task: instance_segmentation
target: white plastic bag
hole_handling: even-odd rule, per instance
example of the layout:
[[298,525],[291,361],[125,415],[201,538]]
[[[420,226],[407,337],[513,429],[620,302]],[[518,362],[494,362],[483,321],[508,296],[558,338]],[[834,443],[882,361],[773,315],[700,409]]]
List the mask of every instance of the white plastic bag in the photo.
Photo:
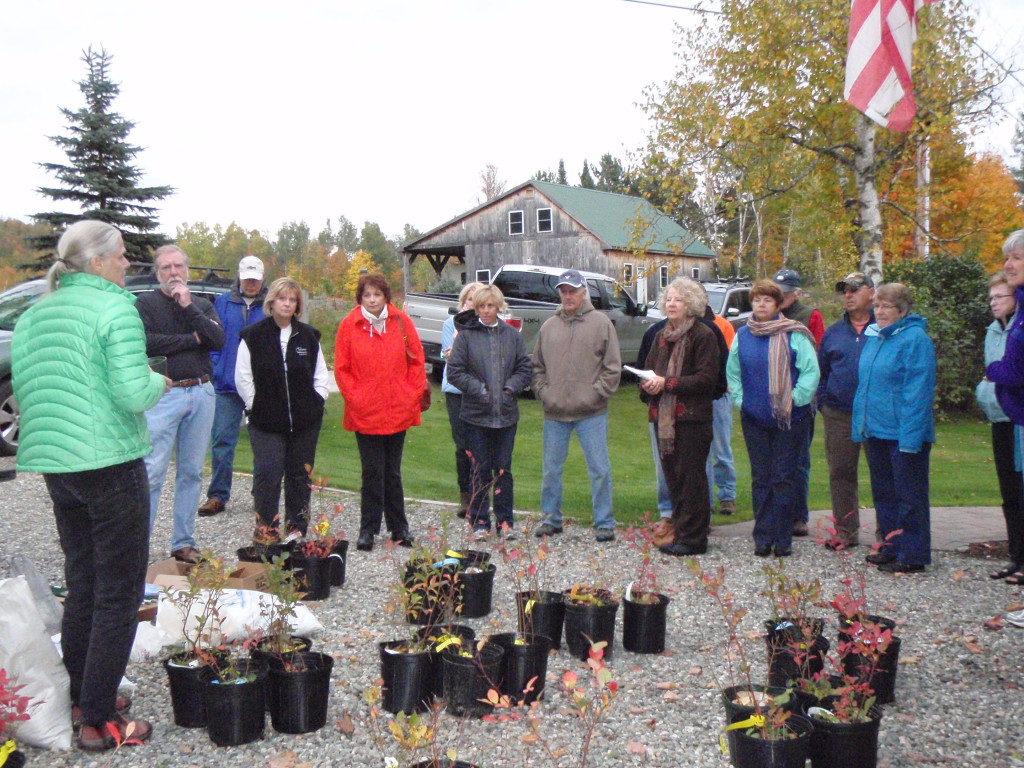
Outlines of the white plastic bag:
[[[251,590],[230,589],[224,591],[218,602],[219,628],[214,628],[210,633],[210,644],[228,643],[244,641],[257,631],[266,629],[267,621],[263,607],[277,599],[268,594]],[[172,645],[183,641],[185,624],[181,610],[162,593],[159,599],[156,624],[166,635],[167,644]],[[295,615],[288,623],[295,634],[307,636],[317,634],[323,630],[323,626],[306,606],[300,604],[295,607]],[[191,636],[195,633],[195,619],[190,617],[188,627]]]
[[23,576],[0,580],[0,660],[0,664],[17,683],[25,686],[18,694],[32,698],[33,705],[30,711],[30,719],[19,724],[16,735],[19,742],[39,748],[65,750],[70,748],[72,732],[71,721],[70,682],[66,669],[46,630],[28,583]]
[[130,656],[130,662],[143,662],[148,661],[159,655],[164,647],[171,644],[166,633],[159,627],[147,622],[139,622]]

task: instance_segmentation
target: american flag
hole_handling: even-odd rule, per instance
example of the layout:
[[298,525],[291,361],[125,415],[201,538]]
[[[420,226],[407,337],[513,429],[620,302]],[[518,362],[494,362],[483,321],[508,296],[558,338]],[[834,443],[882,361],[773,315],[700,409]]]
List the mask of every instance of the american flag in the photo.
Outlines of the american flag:
[[906,132],[911,126],[916,110],[916,103],[912,93],[911,70],[912,45],[916,36],[916,15],[920,8],[938,0],[851,0],[851,14],[844,98],[877,124],[895,131]]

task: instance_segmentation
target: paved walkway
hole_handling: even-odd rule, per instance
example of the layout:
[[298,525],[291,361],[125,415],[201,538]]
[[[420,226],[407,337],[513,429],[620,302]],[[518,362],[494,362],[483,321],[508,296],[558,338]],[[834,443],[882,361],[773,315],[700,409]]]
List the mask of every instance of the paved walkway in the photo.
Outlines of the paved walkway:
[[[1001,509],[997,507],[944,507],[931,509],[931,541],[933,550],[948,551],[963,551],[973,542],[1006,541],[1006,528]],[[712,537],[750,537],[753,529],[753,521],[715,526],[712,532]],[[868,526],[861,531],[860,539],[862,544],[870,542],[875,523],[874,508],[860,510],[861,526]],[[819,510],[810,512],[812,536],[817,519],[826,524],[831,511]]]

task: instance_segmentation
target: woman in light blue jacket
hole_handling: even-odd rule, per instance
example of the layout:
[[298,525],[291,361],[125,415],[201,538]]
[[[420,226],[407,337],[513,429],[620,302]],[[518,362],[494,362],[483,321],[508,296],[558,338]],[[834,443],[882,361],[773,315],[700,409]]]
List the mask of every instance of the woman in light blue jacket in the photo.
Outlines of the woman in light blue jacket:
[[[1015,427],[997,402],[994,382],[984,378],[976,387],[976,397],[980,406],[991,423],[994,461],[1002,500],[1002,507],[1007,529],[1009,562],[1004,567],[990,573],[990,579],[1004,579],[1012,585],[1024,584],[1024,489],[1021,472],[1016,467],[1014,443]],[[986,332],[984,353],[985,367],[1004,357],[1008,334],[1013,322],[1016,309],[1014,290],[1009,286],[1005,273],[1000,270],[989,279],[989,305],[995,319]]]
[[875,323],[865,331],[868,338],[859,362],[859,384],[855,395],[852,418],[852,439],[856,442],[865,442],[878,528],[883,538],[882,548],[865,559],[890,573],[922,572],[930,561],[929,454],[935,439],[933,414],[936,367],[933,342],[926,332],[926,321],[920,315],[910,313],[912,302],[909,289],[898,282],[879,286],[874,297]]

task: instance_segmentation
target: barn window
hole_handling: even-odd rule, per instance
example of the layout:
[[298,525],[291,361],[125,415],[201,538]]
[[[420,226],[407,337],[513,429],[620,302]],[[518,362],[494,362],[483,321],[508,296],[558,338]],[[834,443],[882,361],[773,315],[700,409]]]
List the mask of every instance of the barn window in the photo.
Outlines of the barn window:
[[669,280],[669,270],[668,266],[663,265],[658,267],[659,280],[659,284],[662,289],[668,286]]
[[537,223],[537,232],[551,232],[553,228],[552,215],[552,208],[541,208],[536,211]]
[[485,283],[485,284],[490,283],[491,279],[491,270],[488,269],[484,270],[476,270],[476,276],[475,278],[476,282]]
[[634,265],[631,263],[624,263],[623,268],[623,284],[628,285],[632,285],[634,280]]
[[517,211],[510,211],[508,214],[508,227],[510,235],[522,235],[524,232],[524,213],[521,209]]
[[691,270],[691,277],[695,280],[699,281],[701,276],[699,267],[692,267]]

